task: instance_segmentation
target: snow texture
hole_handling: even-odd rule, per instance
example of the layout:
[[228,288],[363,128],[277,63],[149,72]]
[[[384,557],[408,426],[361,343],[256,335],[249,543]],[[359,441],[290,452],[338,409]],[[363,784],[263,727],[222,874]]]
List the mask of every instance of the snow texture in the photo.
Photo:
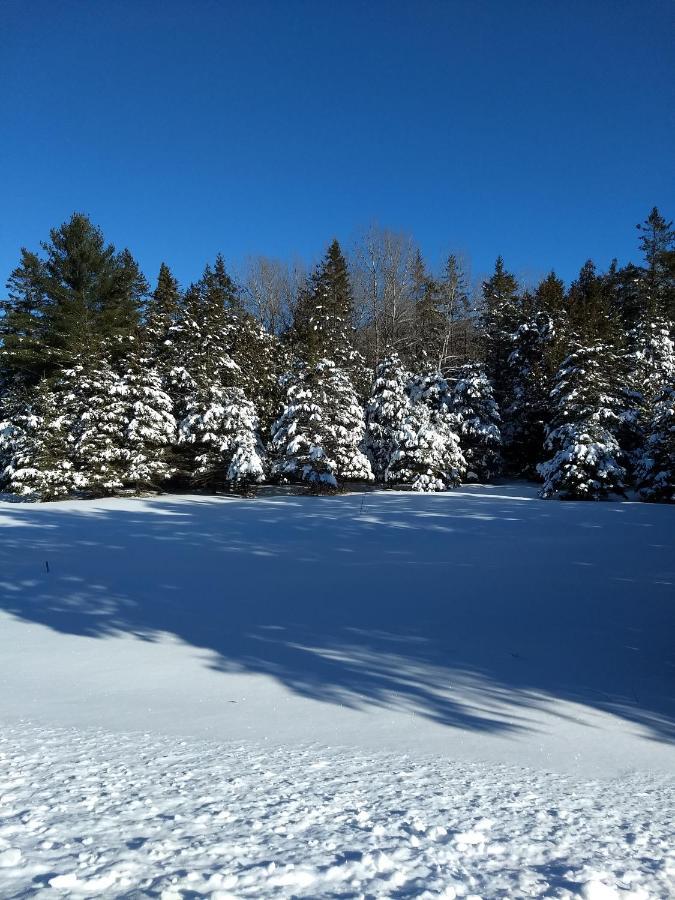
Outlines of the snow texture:
[[630,775],[614,780],[579,781],[548,773],[380,753],[352,753],[314,746],[273,749],[260,745],[216,744],[157,737],[149,734],[111,735],[104,732],[43,729],[22,725],[5,729],[0,739],[0,887],[4,897],[123,897],[195,898],[298,897],[467,898],[540,897],[597,900],[643,900],[669,897],[675,875],[675,851],[668,812],[675,802],[675,784],[671,778]]

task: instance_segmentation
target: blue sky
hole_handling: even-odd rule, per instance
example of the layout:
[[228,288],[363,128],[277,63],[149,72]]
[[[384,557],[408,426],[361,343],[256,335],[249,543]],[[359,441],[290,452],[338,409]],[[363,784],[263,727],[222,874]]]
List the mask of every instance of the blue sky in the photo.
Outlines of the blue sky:
[[583,0],[402,2],[378,0],[244,0],[240,2],[109,0],[4,0],[0,4],[0,281],[5,282],[23,244],[32,248],[75,209],[87,212],[115,245],[129,247],[152,281],[162,260],[167,260],[183,284],[198,276],[205,262],[221,250],[231,265],[254,253],[316,260],[334,235],[348,246],[372,222],[413,233],[431,265],[453,249],[469,255],[475,274],[488,270],[500,252],[511,269],[532,277],[553,267],[569,280],[589,255],[600,265],[637,256],[635,226],[656,204],[669,219],[675,217],[673,166],[675,55],[672,44],[675,8],[669,0]]

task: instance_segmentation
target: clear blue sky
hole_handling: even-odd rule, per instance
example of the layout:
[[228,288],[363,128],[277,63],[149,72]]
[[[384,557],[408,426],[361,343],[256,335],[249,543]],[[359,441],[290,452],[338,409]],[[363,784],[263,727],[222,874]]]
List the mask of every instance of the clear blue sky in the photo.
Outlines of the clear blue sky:
[[536,274],[553,266],[569,279],[589,255],[603,268],[615,254],[622,261],[637,256],[635,226],[656,204],[669,219],[675,217],[673,166],[675,58],[673,0],[487,0],[398,2],[381,0],[181,0],[0,0],[0,282],[4,283],[23,245],[33,248],[74,210],[86,211],[114,244],[129,247],[153,282],[164,258],[184,283],[198,276],[205,262],[221,250],[232,265],[251,253],[316,259],[334,235],[348,245],[370,221],[414,234],[432,265],[451,248],[470,254],[475,272],[488,270],[499,252],[514,271]]

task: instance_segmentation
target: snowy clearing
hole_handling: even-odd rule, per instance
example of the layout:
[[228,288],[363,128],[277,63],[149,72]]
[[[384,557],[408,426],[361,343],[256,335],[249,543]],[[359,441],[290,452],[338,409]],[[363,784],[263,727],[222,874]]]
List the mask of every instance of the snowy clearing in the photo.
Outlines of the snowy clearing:
[[428,896],[537,897],[666,897],[673,884],[673,863],[668,858],[675,764],[675,514],[670,507],[637,503],[563,503],[537,500],[532,485],[506,484],[424,496],[391,492],[316,498],[277,494],[253,500],[181,496],[40,504],[0,503],[0,893],[4,897],[51,893],[158,896],[175,881],[174,896],[354,896]]

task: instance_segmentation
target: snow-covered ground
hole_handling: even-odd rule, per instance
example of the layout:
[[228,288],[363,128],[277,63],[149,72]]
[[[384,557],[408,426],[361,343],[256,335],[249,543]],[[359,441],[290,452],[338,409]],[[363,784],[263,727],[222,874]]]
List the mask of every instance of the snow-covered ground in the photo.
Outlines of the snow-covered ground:
[[185,496],[47,504],[0,504],[0,897],[52,895],[179,896],[412,896],[551,897],[668,897],[675,880],[672,827],[675,761],[675,509],[638,503],[566,503],[538,501],[533,486],[514,483],[427,496],[383,492],[323,498],[272,495],[255,501]]
[[214,744],[145,735],[113,736],[105,733],[19,727],[6,729],[0,741],[2,813],[0,831],[0,880],[4,897],[78,895],[189,897],[466,897],[583,897],[591,900],[667,898],[675,877],[672,814],[675,791],[669,778],[634,774],[611,780],[583,780],[535,771],[390,754],[349,753],[303,746],[280,749],[248,744]]

